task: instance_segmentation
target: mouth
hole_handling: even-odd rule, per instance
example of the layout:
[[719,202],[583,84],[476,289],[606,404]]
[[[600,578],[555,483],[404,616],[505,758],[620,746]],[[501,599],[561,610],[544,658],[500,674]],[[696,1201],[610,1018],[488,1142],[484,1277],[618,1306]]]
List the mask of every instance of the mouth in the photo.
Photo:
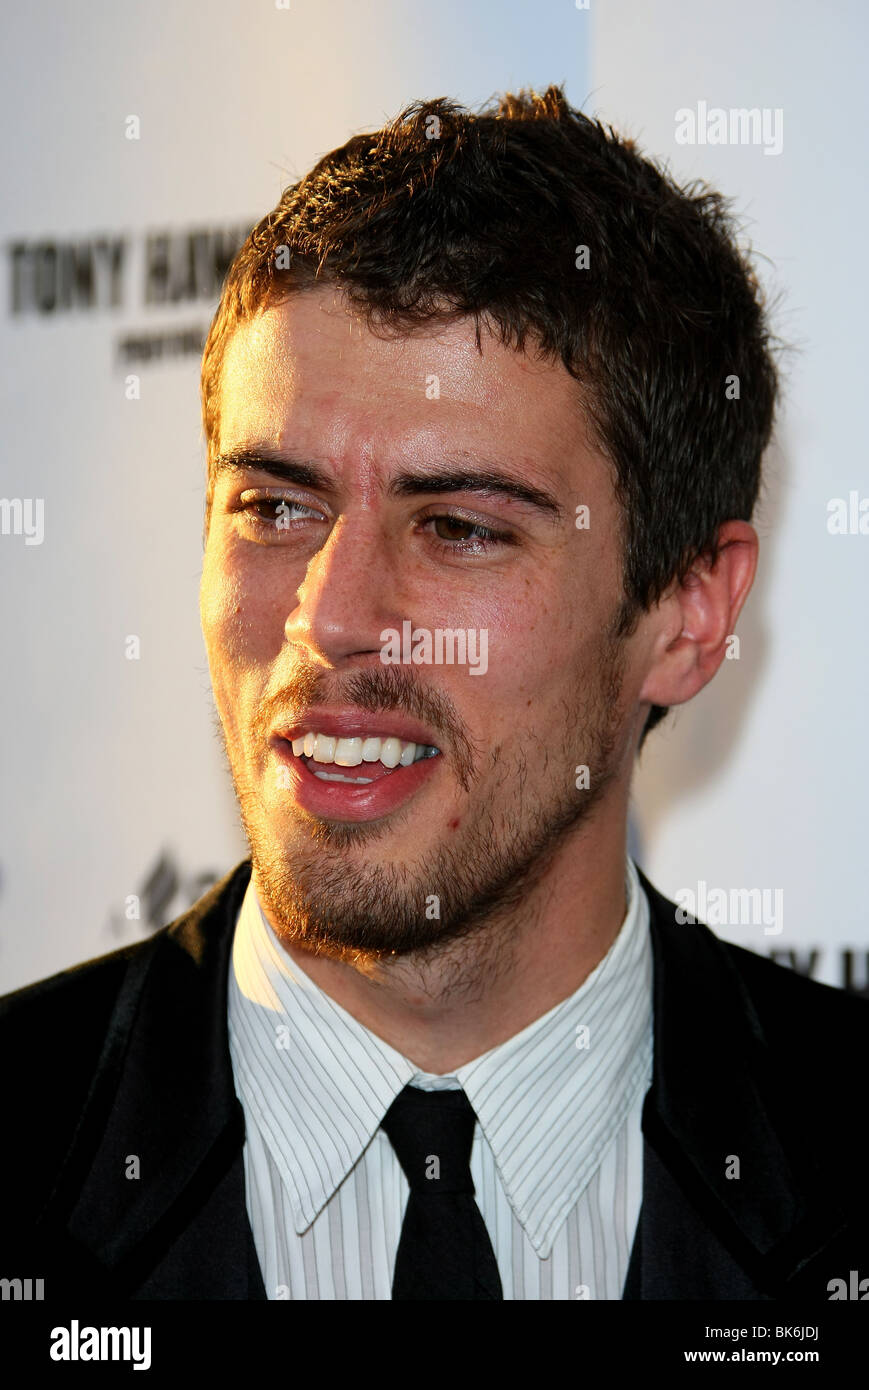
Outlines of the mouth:
[[310,732],[291,741],[293,757],[300,758],[313,775],[325,781],[341,782],[351,785],[369,784],[383,776],[393,775],[399,768],[406,768],[421,760],[439,756],[441,751],[435,746],[401,739],[393,735],[382,737],[363,737],[359,735],[339,738],[320,732]]
[[[362,821],[378,819],[403,805],[432,775],[442,759],[441,750],[431,741],[427,730],[396,720],[396,728],[387,728],[382,716],[375,731],[369,715],[361,722],[368,727],[353,727],[347,715],[317,717],[316,726],[290,728],[271,735],[270,746],[286,770],[283,783],[301,808],[323,819]],[[415,738],[405,736],[410,733],[419,735]]]

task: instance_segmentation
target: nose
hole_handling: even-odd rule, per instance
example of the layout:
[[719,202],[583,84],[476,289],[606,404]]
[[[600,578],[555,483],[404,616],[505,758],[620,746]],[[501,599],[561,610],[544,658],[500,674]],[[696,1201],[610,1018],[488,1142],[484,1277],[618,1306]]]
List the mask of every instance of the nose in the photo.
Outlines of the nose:
[[305,577],[296,594],[298,603],[285,622],[286,641],[305,648],[320,664],[337,667],[350,658],[375,655],[379,658],[383,645],[380,634],[386,627],[400,627],[402,615],[397,606],[396,559],[376,518],[368,513],[354,517],[340,516],[326,540],[309,561]]

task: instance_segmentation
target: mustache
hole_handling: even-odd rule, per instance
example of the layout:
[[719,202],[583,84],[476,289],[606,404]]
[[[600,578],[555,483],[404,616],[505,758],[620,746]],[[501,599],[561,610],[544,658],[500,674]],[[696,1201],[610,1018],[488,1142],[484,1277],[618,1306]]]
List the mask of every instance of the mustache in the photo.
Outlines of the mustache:
[[307,718],[320,705],[351,705],[369,713],[402,712],[424,723],[437,734],[437,745],[443,754],[449,748],[461,785],[468,790],[477,766],[477,751],[465,730],[454,704],[442,691],[423,684],[407,669],[395,666],[383,666],[357,671],[343,679],[336,679],[335,674],[313,666],[299,668],[281,690],[264,696],[254,720],[252,730],[258,741],[265,741],[276,722],[297,723]]

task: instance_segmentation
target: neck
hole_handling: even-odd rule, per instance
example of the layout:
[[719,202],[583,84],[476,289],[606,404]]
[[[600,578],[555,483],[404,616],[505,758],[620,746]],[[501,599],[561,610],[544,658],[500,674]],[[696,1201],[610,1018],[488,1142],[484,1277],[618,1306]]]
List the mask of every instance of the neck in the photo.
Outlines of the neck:
[[530,887],[520,906],[490,919],[482,928],[432,954],[351,963],[284,942],[286,952],[319,987],[361,1023],[424,1071],[445,1075],[504,1042],[575,992],[609,950],[626,916],[625,879],[626,834],[624,808],[600,806],[600,814],[561,845],[539,881]]

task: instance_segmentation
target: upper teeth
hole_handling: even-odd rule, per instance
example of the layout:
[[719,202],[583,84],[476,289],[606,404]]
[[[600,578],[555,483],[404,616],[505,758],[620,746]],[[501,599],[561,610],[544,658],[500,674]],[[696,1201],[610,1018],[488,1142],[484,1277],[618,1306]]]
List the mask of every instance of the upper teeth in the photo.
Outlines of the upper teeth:
[[419,759],[436,755],[440,751],[433,746],[404,741],[396,737],[346,737],[338,738],[321,733],[311,732],[292,740],[293,753],[297,756],[303,755],[321,763],[333,763],[339,766],[353,767],[365,762],[381,761],[386,767],[407,766]]

